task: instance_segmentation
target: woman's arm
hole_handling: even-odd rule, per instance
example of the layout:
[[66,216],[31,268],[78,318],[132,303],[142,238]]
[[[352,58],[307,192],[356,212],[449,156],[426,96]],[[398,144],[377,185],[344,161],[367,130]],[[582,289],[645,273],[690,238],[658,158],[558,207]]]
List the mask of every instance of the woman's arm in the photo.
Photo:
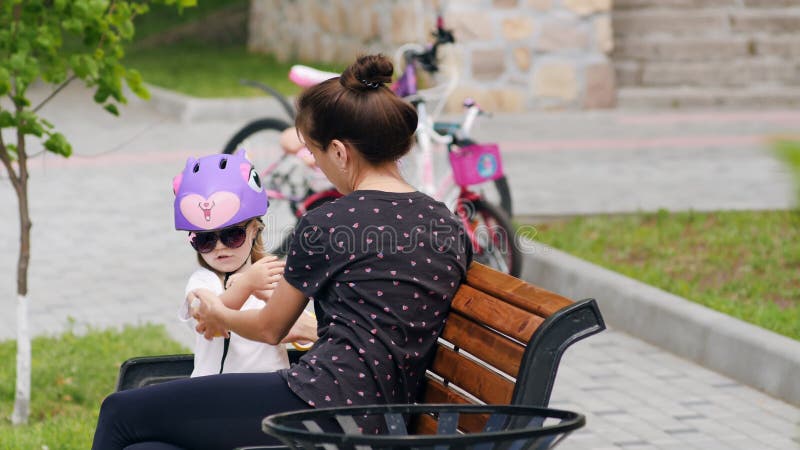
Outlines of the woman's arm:
[[193,315],[198,322],[197,331],[203,333],[207,340],[228,330],[232,331],[248,339],[275,345],[281,342],[286,338],[294,339],[316,340],[316,330],[306,321],[298,321],[308,300],[303,293],[288,283],[281,280],[265,307],[257,310],[240,311],[228,308],[223,304],[220,298],[207,291],[196,291],[195,296],[200,302],[194,310]]

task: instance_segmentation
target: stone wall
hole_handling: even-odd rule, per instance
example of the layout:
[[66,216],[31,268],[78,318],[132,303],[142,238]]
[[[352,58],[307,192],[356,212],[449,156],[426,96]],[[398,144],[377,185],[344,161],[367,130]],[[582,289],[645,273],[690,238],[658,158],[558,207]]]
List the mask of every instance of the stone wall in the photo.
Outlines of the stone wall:
[[[465,96],[473,96],[487,109],[493,111],[514,111],[544,109],[610,108],[615,102],[614,70],[608,55],[614,49],[610,14],[612,0],[451,0],[445,2],[445,27],[453,29],[457,41],[454,58],[460,70],[459,88],[451,98],[450,108],[455,110]],[[359,53],[380,52],[390,55],[402,44],[408,42],[429,42],[438,2],[414,0],[251,0],[249,31],[249,47],[251,51],[273,53],[281,60],[320,61],[348,63]]]

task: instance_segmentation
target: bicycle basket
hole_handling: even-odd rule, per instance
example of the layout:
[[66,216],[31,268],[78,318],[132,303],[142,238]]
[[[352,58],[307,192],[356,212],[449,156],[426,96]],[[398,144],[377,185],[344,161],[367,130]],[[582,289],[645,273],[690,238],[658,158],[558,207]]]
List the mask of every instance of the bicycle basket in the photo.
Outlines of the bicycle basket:
[[472,144],[459,149],[455,149],[449,152],[449,158],[453,172],[454,182],[460,186],[468,186],[483,183],[487,181],[495,180],[503,176],[503,168],[499,148],[496,144]]
[[[506,405],[404,404],[390,404],[356,407],[321,408],[271,415],[263,420],[263,430],[281,440],[292,449],[322,448],[326,450],[343,449],[366,450],[391,449],[423,449],[440,450],[457,449],[498,450],[549,449],[561,442],[567,435],[585,424],[584,416],[574,412],[544,408]],[[377,434],[362,434],[358,421],[381,424],[383,430]],[[411,431],[406,424],[416,425]]]

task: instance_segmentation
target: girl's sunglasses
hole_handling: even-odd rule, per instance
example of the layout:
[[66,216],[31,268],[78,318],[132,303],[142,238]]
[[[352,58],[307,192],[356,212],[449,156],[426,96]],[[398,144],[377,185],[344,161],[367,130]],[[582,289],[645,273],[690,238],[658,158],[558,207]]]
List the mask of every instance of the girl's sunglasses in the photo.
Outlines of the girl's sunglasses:
[[246,237],[246,225],[242,226],[236,226],[217,231],[203,232],[192,232],[189,236],[190,243],[193,248],[200,253],[208,253],[215,249],[218,239],[222,244],[231,249],[235,249],[241,247],[245,241]]

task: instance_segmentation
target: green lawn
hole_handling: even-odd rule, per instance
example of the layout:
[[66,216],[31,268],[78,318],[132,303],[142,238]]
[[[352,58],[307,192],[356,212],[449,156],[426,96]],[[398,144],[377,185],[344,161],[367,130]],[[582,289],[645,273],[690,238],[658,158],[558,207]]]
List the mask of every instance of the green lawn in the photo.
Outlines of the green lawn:
[[577,218],[565,221],[536,225],[535,239],[579,257],[717,310],[800,341],[800,211],[690,213],[670,213],[662,211],[654,214],[644,214]]
[[[289,68],[299,61],[279,62],[271,55],[255,54],[247,52],[245,33],[234,36],[214,27],[217,18],[226,17],[236,10],[246,14],[250,0],[200,0],[197,6],[184,9],[180,15],[175,7],[154,5],[149,12],[136,19],[136,39],[127,50],[125,60],[127,66],[141,72],[145,82],[193,96],[205,98],[224,97],[243,97],[265,95],[261,90],[241,85],[239,80],[248,79],[265,83],[286,95],[295,95],[301,90],[288,80]],[[185,27],[192,27],[192,31],[175,42],[161,43],[159,39]],[[341,72],[345,66],[306,61],[302,62],[327,71]]]
[[293,63],[280,63],[273,56],[249,54],[243,46],[197,46],[189,44],[178,44],[162,47],[131,51],[126,58],[127,65],[140,71],[145,82],[196,97],[210,98],[217,97],[240,97],[266,95],[261,91],[254,88],[240,85],[240,80],[245,79],[255,80],[269,85],[285,95],[295,95],[300,91],[288,78],[289,69]]
[[121,331],[93,331],[81,336],[71,333],[67,333],[54,337],[41,337],[33,340],[32,389],[31,417],[28,425],[16,427],[12,426],[9,419],[14,403],[16,341],[0,341],[0,426],[0,450],[23,449],[86,449],[90,447],[100,405],[103,398],[114,390],[119,367],[123,361],[133,356],[182,353],[187,350],[171,340],[161,326],[128,327]]

